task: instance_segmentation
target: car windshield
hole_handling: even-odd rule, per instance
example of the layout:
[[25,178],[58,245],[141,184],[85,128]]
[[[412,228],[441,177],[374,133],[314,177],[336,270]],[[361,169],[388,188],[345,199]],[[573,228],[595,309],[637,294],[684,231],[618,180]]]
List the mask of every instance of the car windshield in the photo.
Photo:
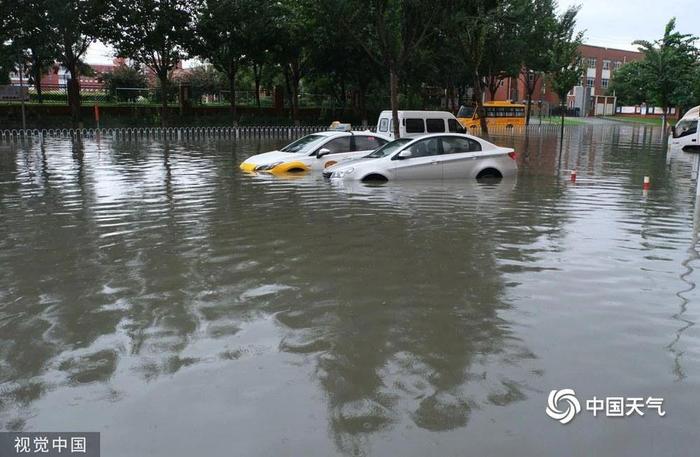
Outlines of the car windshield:
[[311,134],[301,138],[286,146],[279,150],[283,152],[296,153],[301,153],[311,151],[319,141],[326,138],[324,135]]
[[404,145],[409,142],[413,140],[413,138],[402,138],[390,142],[375,150],[365,157],[370,158],[380,158],[385,157],[391,154],[399,149]]

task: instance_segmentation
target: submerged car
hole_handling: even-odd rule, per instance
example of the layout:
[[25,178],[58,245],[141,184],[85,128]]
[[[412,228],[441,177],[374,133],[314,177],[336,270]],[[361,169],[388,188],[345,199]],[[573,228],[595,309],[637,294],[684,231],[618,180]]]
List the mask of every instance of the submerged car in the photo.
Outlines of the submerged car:
[[327,131],[315,133],[305,136],[278,150],[256,155],[245,160],[240,166],[241,170],[248,172],[266,172],[276,174],[295,172],[301,172],[318,169],[323,169],[346,159],[361,157],[389,142],[389,138],[385,135],[373,133],[369,131],[358,132],[348,131]]
[[498,146],[475,136],[464,134],[434,134],[416,138],[403,138],[395,140],[372,152],[364,158],[340,163],[324,170],[324,178],[363,181],[386,181],[398,179],[476,179],[491,177],[496,178],[514,176],[517,172],[516,152],[512,149]]

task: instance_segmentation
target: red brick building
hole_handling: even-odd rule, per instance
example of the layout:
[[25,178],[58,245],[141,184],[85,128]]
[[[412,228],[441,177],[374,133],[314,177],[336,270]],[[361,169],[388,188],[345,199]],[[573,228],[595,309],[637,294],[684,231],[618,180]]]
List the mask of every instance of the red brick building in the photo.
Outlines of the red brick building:
[[[616,70],[626,63],[632,61],[641,60],[644,56],[640,52],[615,49],[589,45],[581,45],[579,49],[584,67],[584,72],[581,83],[582,87],[590,87],[590,96],[608,95],[607,90]],[[525,84],[522,75],[517,78],[508,78],[502,81],[495,95],[494,100],[511,100],[515,102],[523,102],[526,98]],[[536,83],[532,98],[535,103],[541,101],[550,106],[559,106],[559,97],[547,88],[548,82],[546,76],[540,76]],[[571,91],[567,105],[571,108],[575,107],[574,91]],[[487,90],[486,101],[491,100]]]

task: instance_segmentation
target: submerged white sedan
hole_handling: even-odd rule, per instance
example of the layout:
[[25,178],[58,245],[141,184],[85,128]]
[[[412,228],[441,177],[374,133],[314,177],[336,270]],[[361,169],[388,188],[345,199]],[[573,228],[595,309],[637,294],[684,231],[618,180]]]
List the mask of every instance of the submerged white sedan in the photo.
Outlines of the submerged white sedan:
[[240,169],[247,172],[265,172],[275,174],[280,174],[294,172],[303,172],[316,169],[320,170],[347,159],[366,156],[370,152],[388,143],[389,138],[384,135],[373,133],[369,131],[358,132],[346,131],[327,131],[315,133],[305,136],[278,150],[260,154],[250,157],[240,164]]
[[478,179],[490,177],[496,178],[514,176],[517,172],[516,152],[512,149],[498,146],[475,136],[464,134],[434,134],[415,138],[403,138],[390,142],[361,159],[347,161],[328,168],[323,172],[324,177],[333,180],[376,181],[387,181],[399,179]]

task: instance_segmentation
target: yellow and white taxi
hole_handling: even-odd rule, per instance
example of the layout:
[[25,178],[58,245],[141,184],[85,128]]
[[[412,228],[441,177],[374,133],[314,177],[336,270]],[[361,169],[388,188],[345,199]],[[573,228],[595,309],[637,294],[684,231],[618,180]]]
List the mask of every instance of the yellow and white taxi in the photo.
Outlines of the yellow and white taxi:
[[326,131],[307,135],[278,150],[268,152],[250,157],[240,164],[240,169],[246,172],[263,172],[275,174],[284,174],[294,172],[304,172],[314,170],[321,170],[347,159],[362,157],[389,142],[389,138],[385,135],[374,133],[370,131]]

